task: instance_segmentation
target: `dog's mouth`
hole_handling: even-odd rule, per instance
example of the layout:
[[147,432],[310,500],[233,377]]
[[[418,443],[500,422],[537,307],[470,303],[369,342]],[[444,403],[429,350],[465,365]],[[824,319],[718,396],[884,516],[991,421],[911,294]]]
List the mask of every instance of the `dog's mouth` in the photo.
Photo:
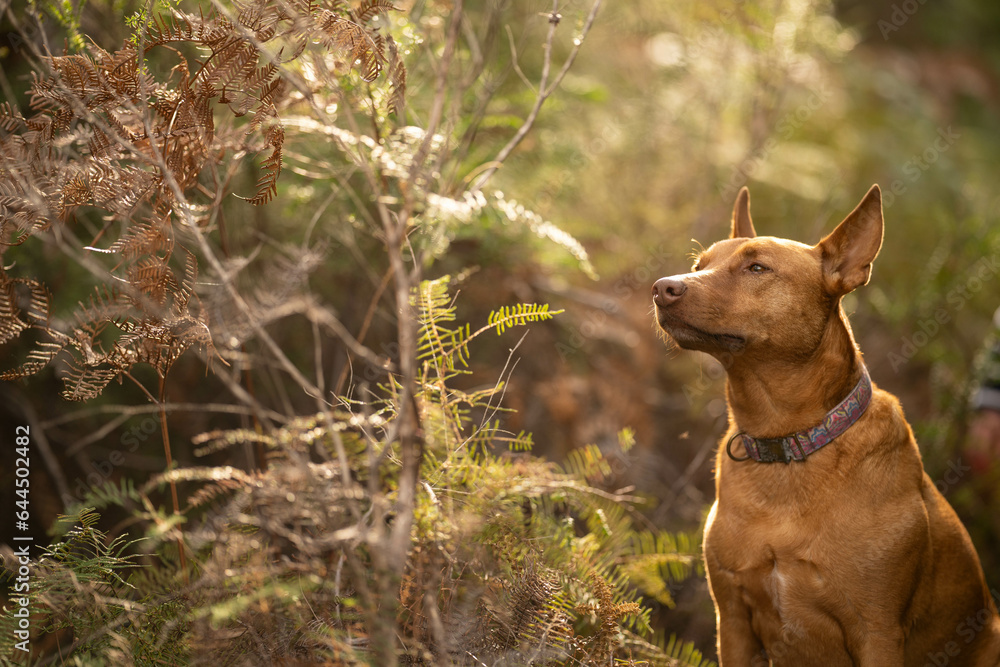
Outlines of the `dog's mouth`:
[[709,351],[722,349],[729,351],[741,350],[746,344],[746,338],[734,334],[710,332],[695,326],[681,319],[662,308],[656,308],[656,316],[659,326],[665,332],[682,348]]

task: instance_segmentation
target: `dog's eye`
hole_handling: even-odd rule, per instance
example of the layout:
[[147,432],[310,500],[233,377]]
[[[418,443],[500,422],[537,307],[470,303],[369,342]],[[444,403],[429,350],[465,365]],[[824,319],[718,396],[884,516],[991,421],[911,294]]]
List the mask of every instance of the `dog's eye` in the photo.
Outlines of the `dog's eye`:
[[770,271],[769,268],[759,263],[754,263],[748,266],[748,270],[755,273],[762,273]]

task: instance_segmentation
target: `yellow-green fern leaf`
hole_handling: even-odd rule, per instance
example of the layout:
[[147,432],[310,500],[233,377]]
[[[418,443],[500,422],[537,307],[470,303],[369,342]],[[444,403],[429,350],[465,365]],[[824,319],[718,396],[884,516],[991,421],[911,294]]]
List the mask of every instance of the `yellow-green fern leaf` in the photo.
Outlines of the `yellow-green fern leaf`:
[[496,330],[498,335],[502,334],[509,327],[526,325],[530,323],[551,319],[555,315],[564,312],[563,310],[549,311],[549,304],[529,304],[521,303],[514,306],[505,306],[491,312],[488,319],[488,326]]

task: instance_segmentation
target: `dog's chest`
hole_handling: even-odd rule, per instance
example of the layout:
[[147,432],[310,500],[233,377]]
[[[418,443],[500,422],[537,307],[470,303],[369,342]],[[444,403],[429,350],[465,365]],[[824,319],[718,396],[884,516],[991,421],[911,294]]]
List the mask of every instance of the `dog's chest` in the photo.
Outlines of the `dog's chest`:
[[[829,548],[830,532],[822,529],[813,532],[802,529],[803,517],[780,512],[726,515],[713,510],[706,534],[706,552],[714,589],[739,597],[750,613],[752,629],[767,648],[781,647],[785,658],[802,658],[811,646],[843,645],[842,631],[833,619],[842,608],[849,607],[849,602],[843,599],[843,593],[835,584],[838,565],[827,558],[835,551]],[[830,656],[831,664],[840,664],[838,656]],[[777,660],[775,664],[796,664]]]
[[791,550],[766,543],[753,554],[745,553],[749,558],[734,559],[729,563],[733,569],[728,568],[723,560],[723,567],[731,577],[745,604],[757,612],[782,626],[802,615],[805,601],[814,601],[826,595],[826,580],[819,565],[808,558],[807,554],[797,550]]

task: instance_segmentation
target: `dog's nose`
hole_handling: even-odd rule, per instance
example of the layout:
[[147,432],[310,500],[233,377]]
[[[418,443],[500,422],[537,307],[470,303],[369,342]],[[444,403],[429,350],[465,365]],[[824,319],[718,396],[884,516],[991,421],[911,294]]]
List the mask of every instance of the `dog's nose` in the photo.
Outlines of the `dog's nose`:
[[686,285],[682,280],[671,277],[667,277],[659,279],[655,282],[652,288],[653,299],[655,304],[662,307],[667,306],[679,300],[686,290]]

